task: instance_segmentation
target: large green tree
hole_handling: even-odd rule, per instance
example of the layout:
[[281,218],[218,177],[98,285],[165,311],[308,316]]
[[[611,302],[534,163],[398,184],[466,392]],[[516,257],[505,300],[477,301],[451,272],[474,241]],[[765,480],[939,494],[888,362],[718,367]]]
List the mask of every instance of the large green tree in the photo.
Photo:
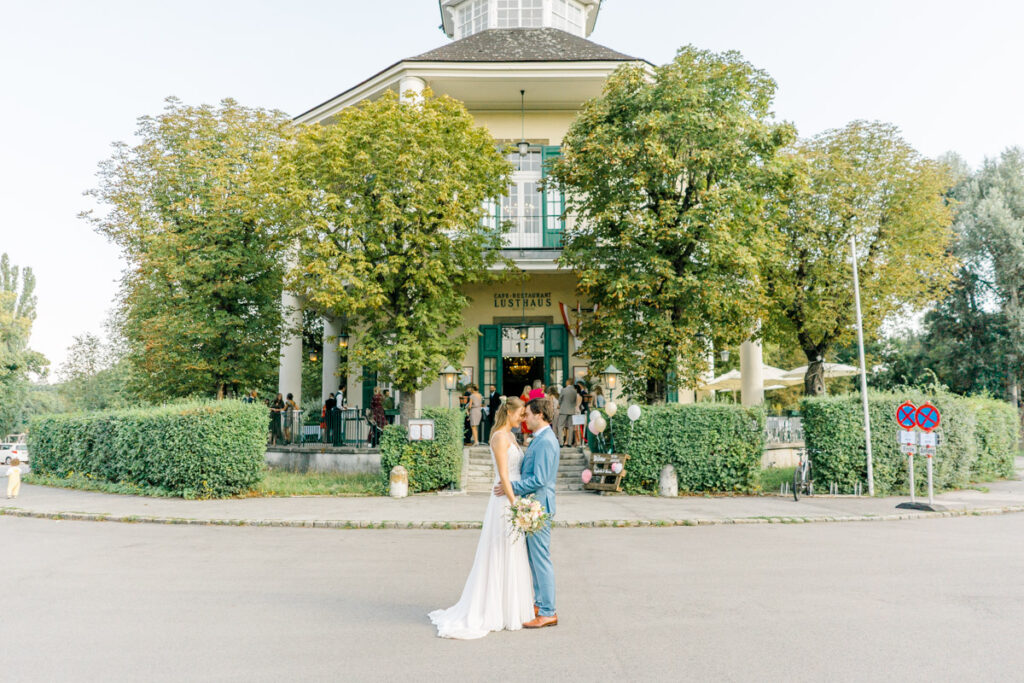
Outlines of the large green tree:
[[281,325],[280,293],[283,270],[280,246],[280,188],[274,176],[291,127],[284,114],[241,106],[231,99],[217,106],[190,106],[170,97],[162,114],[140,118],[137,145],[115,144],[113,156],[99,165],[99,187],[87,192],[108,209],[105,213],[84,213],[98,231],[120,246],[128,266],[123,277],[120,318],[139,392],[157,399],[199,394],[220,396],[261,384],[277,367]]
[[496,277],[493,268],[500,260],[501,235],[482,225],[484,200],[504,194],[511,168],[486,130],[477,126],[460,102],[427,93],[422,99],[402,102],[394,93],[344,110],[327,125],[311,125],[302,129],[289,167],[293,173],[291,197],[295,200],[294,231],[299,247],[289,287],[313,309],[345,320],[355,339],[348,352],[349,362],[393,383],[401,392],[400,411],[404,421],[413,416],[415,392],[436,381],[440,371],[448,362],[457,365],[477,331],[464,328],[462,314],[468,302],[466,287]]
[[10,263],[9,256],[5,253],[0,256],[0,432],[5,432],[24,426],[27,405],[30,389],[30,374],[45,375],[48,362],[41,354],[32,350],[28,346],[33,322],[36,316],[35,278],[31,268],[20,268]]
[[774,155],[796,136],[792,126],[774,122],[771,110],[775,81],[734,52],[715,53],[684,46],[671,63],[652,70],[634,65],[620,67],[607,81],[602,96],[586,104],[562,141],[563,155],[551,175],[567,193],[568,212],[579,217],[574,229],[567,234],[561,263],[577,272],[579,293],[598,307],[583,320],[583,352],[596,367],[614,362],[626,375],[626,388],[653,401],[664,399],[666,379],[674,372],[683,385],[694,385],[704,371],[711,346],[732,346],[753,334],[762,307],[758,263],[765,248],[762,203],[775,179]]
[[1005,336],[998,348],[998,356],[1010,359],[1005,386],[1007,398],[1016,405],[1020,404],[1020,361],[1024,361],[1024,149],[1016,147],[1005,150],[998,159],[987,159],[979,170],[964,179],[953,193],[959,204],[957,212],[958,251],[976,278],[982,295],[1001,313],[1005,328]]
[[850,238],[856,237],[865,336],[874,337],[885,319],[910,310],[924,310],[944,296],[957,264],[952,252],[952,216],[947,194],[952,184],[947,165],[920,156],[891,125],[858,121],[799,143],[787,160],[788,180],[776,187],[777,193],[768,208],[768,224],[772,227],[771,250],[763,263],[763,278],[769,297],[768,335],[785,344],[795,340],[809,362],[804,391],[813,396],[824,392],[823,362],[833,347],[850,341],[856,333]]

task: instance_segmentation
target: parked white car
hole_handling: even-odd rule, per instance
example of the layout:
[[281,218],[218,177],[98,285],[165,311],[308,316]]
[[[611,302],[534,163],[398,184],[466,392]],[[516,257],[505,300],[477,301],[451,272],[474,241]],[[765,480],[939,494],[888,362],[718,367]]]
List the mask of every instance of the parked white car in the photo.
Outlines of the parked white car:
[[0,444],[0,462],[6,465],[10,464],[13,458],[18,458],[23,464],[29,460],[29,452],[27,444],[27,435],[23,433],[21,434],[8,434]]

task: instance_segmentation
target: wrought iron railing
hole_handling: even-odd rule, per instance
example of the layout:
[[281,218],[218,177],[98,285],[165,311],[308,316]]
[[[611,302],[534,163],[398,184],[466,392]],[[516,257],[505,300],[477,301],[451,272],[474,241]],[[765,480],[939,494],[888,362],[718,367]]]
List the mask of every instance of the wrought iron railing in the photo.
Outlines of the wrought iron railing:
[[[382,427],[374,423],[368,412],[355,408],[348,409],[334,409],[319,417],[318,421],[313,424],[305,424],[301,410],[271,412],[269,441],[271,445],[291,445],[318,444],[342,447],[374,447],[378,445]],[[386,411],[387,422],[395,421],[398,410]]]

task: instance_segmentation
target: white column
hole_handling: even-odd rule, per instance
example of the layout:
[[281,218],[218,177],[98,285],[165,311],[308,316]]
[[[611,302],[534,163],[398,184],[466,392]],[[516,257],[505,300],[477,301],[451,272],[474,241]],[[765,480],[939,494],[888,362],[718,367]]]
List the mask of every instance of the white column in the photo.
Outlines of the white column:
[[296,404],[301,405],[302,347],[302,310],[300,301],[292,292],[284,291],[282,295],[282,307],[284,322],[280,355],[278,391],[286,397],[288,393],[292,393]]
[[741,401],[744,406],[761,405],[764,401],[763,376],[763,357],[761,341],[747,341],[741,344],[740,351],[741,395]]
[[[422,100],[422,95],[423,91],[426,87],[426,83],[423,79],[413,76],[407,76],[400,77],[399,88],[400,101],[406,102],[410,101],[415,102]],[[415,94],[411,97],[406,94],[412,90]]]
[[322,363],[322,400],[326,400],[329,394],[336,392],[339,382],[338,372],[339,366],[339,352],[338,345],[341,332],[341,322],[325,316],[323,320]]

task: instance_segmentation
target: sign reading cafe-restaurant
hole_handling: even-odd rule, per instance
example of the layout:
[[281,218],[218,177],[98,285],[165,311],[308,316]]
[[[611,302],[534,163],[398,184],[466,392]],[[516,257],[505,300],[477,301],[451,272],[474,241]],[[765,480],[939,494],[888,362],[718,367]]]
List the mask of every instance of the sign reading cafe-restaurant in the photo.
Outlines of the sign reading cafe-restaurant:
[[494,293],[494,308],[514,309],[533,308],[543,308],[552,306],[551,292],[518,292],[514,293],[502,292]]

